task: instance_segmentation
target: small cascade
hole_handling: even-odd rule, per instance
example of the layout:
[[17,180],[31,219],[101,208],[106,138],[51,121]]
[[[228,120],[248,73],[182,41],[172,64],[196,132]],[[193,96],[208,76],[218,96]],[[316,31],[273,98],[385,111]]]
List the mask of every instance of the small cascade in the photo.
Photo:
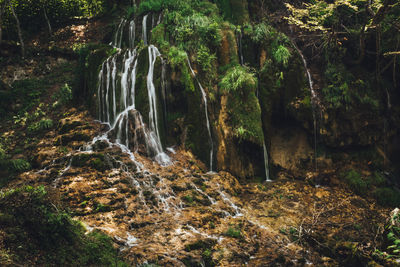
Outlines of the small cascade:
[[147,20],[148,14],[147,14],[143,17],[142,26],[142,38],[145,46],[149,45],[148,44],[147,39]]
[[134,20],[132,20],[129,25],[129,41],[130,47],[132,50],[135,46],[134,44],[135,42],[135,24]]
[[212,137],[211,130],[208,113],[207,100],[206,94],[203,87],[202,86],[196,77],[196,75],[193,69],[192,69],[189,57],[187,57],[188,65],[194,78],[196,78],[198,85],[201,91],[203,101],[205,109],[205,113],[207,125],[207,129],[208,131],[211,149],[210,150],[210,170],[212,173],[213,169],[213,150],[214,150]]
[[115,34],[114,39],[112,43],[112,47],[113,46],[117,48],[121,48],[123,36],[124,28],[127,21],[125,20],[127,19],[121,19],[121,21],[119,25]]
[[242,42],[242,30],[241,28],[239,32],[238,30],[237,40],[238,50],[239,60],[241,65],[244,65],[243,49]]
[[265,142],[264,140],[263,145],[264,159],[265,173],[266,177],[266,181],[268,182],[273,181],[270,178],[269,169],[269,165],[268,154]]
[[317,161],[317,123],[316,110],[318,103],[318,98],[314,88],[314,84],[312,78],[307,62],[302,52],[301,51],[294,42],[293,40],[292,43],[295,48],[302,59],[303,63],[307,76],[309,84],[310,92],[311,92],[311,96],[312,114],[313,118],[314,138],[314,156],[315,172],[319,171],[318,170]]
[[155,87],[153,81],[154,67],[156,59],[161,56],[158,50],[153,44],[148,47],[149,63],[149,69],[147,77],[147,84],[149,104],[150,108],[149,113],[149,122],[151,133],[155,135],[154,138],[158,146],[158,153],[155,159],[159,162],[163,162],[163,164],[169,163],[170,161],[169,157],[164,153],[161,144],[159,132],[158,121],[158,114],[157,107],[156,94]]
[[161,82],[161,92],[163,108],[163,113],[164,117],[163,117],[165,128],[165,132],[167,132],[167,86],[166,75],[167,61],[163,59],[162,60]]

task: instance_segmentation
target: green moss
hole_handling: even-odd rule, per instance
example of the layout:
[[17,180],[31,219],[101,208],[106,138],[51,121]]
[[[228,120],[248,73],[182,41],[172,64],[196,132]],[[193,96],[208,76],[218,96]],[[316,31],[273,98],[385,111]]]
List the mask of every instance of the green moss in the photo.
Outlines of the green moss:
[[234,134],[239,140],[248,141],[261,145],[263,144],[264,136],[262,126],[260,105],[256,96],[257,80],[253,73],[249,72],[249,70],[240,66],[236,66],[227,71],[220,84],[220,88],[228,93],[228,107],[230,118],[230,122],[232,126]]
[[240,229],[232,227],[229,227],[227,231],[226,230],[225,235],[231,237],[235,238],[239,238],[241,237],[241,233]]
[[98,79],[98,75],[102,64],[106,58],[117,52],[112,46],[101,44],[87,44],[79,49],[78,53],[79,57],[79,62],[78,67],[76,70],[77,78],[76,85],[72,91],[72,95],[75,102],[85,102],[91,110],[94,115],[97,111],[96,104],[97,106],[96,99]]
[[99,171],[104,171],[110,168],[109,164],[106,162],[104,154],[98,153],[83,153],[76,155],[73,157],[71,165],[75,167],[80,167],[89,166]]
[[190,195],[185,195],[183,198],[184,201],[189,204],[193,204],[194,201],[192,196]]

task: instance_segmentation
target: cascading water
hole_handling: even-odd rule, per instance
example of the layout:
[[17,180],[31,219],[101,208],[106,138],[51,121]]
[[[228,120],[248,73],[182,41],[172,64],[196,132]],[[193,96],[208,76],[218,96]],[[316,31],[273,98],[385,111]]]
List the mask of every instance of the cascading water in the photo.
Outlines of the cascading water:
[[199,87],[201,91],[203,102],[204,103],[206,120],[210,143],[211,148],[210,151],[210,170],[212,173],[213,169],[213,150],[214,150],[212,137],[211,130],[208,113],[207,100],[206,94],[203,87],[202,86],[198,80],[197,81],[196,75],[193,69],[192,69],[190,61],[188,57],[187,56],[188,65],[194,78],[196,79]]
[[[131,145],[137,150],[139,146],[136,141],[140,138],[145,143],[148,155],[153,157],[161,166],[166,166],[171,164],[170,158],[163,151],[159,136],[157,111],[155,88],[153,82],[154,65],[156,58],[160,55],[158,51],[154,46],[149,46],[149,72],[147,78],[147,86],[150,106],[149,119],[149,130],[144,124],[140,114],[135,108],[135,85],[136,81],[137,55],[136,50],[129,49],[124,54],[122,58],[122,64],[120,85],[120,89],[118,90],[117,74],[118,70],[117,65],[117,60],[121,58],[121,53],[117,53],[106,60],[103,65],[99,75],[99,83],[98,92],[100,120],[109,125],[110,129],[105,136],[115,136],[115,142],[120,146],[124,146],[124,150],[128,150]],[[132,134],[129,128],[133,126],[135,130]],[[119,105],[116,98],[119,94]],[[133,145],[131,138],[133,134]]]
[[163,59],[162,58],[162,62],[161,81],[161,92],[163,108],[163,116],[165,128],[165,133],[167,130],[167,98],[166,100],[167,94],[167,88],[166,75],[167,61]]
[[121,21],[119,25],[115,34],[114,41],[113,39],[112,46],[113,46],[117,48],[121,48],[123,36],[123,33],[126,22],[126,19],[121,19]]
[[[162,236],[164,230],[170,234],[172,238],[185,239],[189,236],[195,236],[200,235],[204,238],[216,240],[220,242],[226,237],[212,232],[200,225],[190,225],[188,214],[191,214],[191,206],[185,204],[179,190],[174,190],[172,179],[186,179],[187,175],[178,175],[174,178],[171,174],[163,176],[163,170],[159,175],[158,170],[163,169],[167,172],[176,171],[175,167],[162,168],[152,165],[155,171],[144,162],[135,159],[136,155],[140,160],[144,145],[146,146],[147,154],[164,166],[172,163],[169,157],[163,152],[160,140],[158,118],[162,111],[157,109],[156,88],[153,81],[155,64],[158,58],[162,60],[161,81],[161,93],[164,103],[166,98],[166,66],[156,46],[150,45],[148,49],[149,68],[147,75],[147,86],[143,88],[136,88],[136,80],[138,65],[138,52],[134,49],[118,50],[118,52],[104,61],[98,76],[98,89],[97,93],[99,112],[99,121],[108,126],[108,130],[95,138],[80,150],[67,155],[69,160],[66,167],[59,176],[69,176],[69,169],[77,167],[71,163],[77,154],[102,154],[111,168],[104,172],[104,179],[117,179],[130,178],[132,190],[125,195],[125,200],[119,200],[125,205],[123,209],[127,210],[129,205],[129,216],[140,222],[140,217],[145,223],[141,228],[156,226],[153,235]],[[199,183],[189,182],[199,198],[209,201],[210,209],[221,214],[221,222],[225,224],[231,223],[233,219],[248,218],[247,213],[224,186],[210,180],[216,174],[209,174],[201,177],[202,187],[198,188]],[[112,232],[114,228],[106,227],[98,221],[93,221],[88,225],[88,229],[95,228],[112,233],[115,239],[124,244],[129,248],[144,244],[142,234],[136,237],[137,230],[132,227],[122,235],[124,230],[117,234]],[[135,106],[135,90],[147,90],[148,94],[149,108],[149,120],[148,125],[144,124],[142,116]],[[205,113],[211,148],[210,155],[210,170],[212,170],[213,152],[213,146],[210,123],[208,115],[206,93],[198,80],[205,108]],[[195,79],[195,74],[188,59],[189,66]],[[122,154],[118,151],[115,147],[120,147]],[[169,149],[175,155],[175,150]],[[205,183],[212,189],[207,189]],[[129,159],[135,163],[133,166]]]
[[132,50],[135,46],[134,44],[135,42],[135,24],[134,20],[132,20],[129,25],[129,41],[130,47]]
[[242,42],[242,30],[241,28],[238,32],[237,40],[238,48],[238,52],[240,63],[242,66],[244,63],[243,51]]
[[147,39],[147,20],[148,14],[143,17],[142,26],[142,38],[145,46],[149,45],[148,44]]
[[263,145],[264,159],[265,173],[266,177],[266,181],[268,182],[273,181],[270,179],[269,168],[268,154],[267,150],[266,145],[264,140]]
[[314,138],[314,157],[315,171],[316,173],[318,169],[317,162],[317,120],[316,115],[317,101],[317,97],[316,93],[314,89],[314,86],[311,74],[306,60],[303,54],[299,48],[297,46],[293,40],[292,39],[292,43],[295,48],[300,56],[303,62],[304,67],[307,75],[311,96],[312,115],[313,117]]

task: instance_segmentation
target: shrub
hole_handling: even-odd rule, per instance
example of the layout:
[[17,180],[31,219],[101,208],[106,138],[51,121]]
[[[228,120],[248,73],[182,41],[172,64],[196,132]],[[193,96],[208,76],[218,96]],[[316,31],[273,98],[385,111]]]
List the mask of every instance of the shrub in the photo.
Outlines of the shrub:
[[362,179],[361,174],[356,171],[352,169],[346,173],[344,177],[345,181],[349,186],[351,190],[357,194],[361,195],[365,195],[367,190],[368,186],[367,182]]
[[214,61],[216,60],[216,56],[215,54],[211,54],[210,50],[205,46],[201,45],[197,53],[197,56],[196,60],[198,64],[204,72],[211,71],[213,66]]
[[391,206],[391,207],[400,205],[400,193],[399,191],[392,188],[386,187],[382,188],[380,188],[376,189],[375,194],[378,204],[379,204],[383,206]]
[[[87,235],[84,234],[85,230],[80,222],[73,220],[69,214],[56,207],[49,195],[43,186],[35,187],[28,186],[0,192],[0,212],[6,220],[0,220],[0,225],[6,239],[6,248],[10,255],[18,255],[18,257],[12,257],[13,265],[68,266],[127,266],[117,257],[117,251],[113,246],[111,239],[107,236],[97,231],[94,231]],[[37,257],[40,254],[44,256]]]
[[33,133],[35,133],[52,128],[53,126],[53,121],[50,119],[43,118],[43,119],[28,126],[28,132]]
[[245,91],[256,87],[257,83],[257,80],[254,74],[255,73],[252,73],[245,67],[237,65],[232,68],[228,70],[224,77],[222,79],[219,85],[222,90],[230,92],[231,91],[238,91],[239,89]]

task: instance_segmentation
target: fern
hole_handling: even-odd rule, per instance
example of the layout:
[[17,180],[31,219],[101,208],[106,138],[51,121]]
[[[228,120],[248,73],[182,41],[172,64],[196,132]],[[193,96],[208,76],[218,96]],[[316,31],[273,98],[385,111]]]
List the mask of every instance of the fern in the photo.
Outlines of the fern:
[[10,161],[11,165],[11,169],[18,172],[27,171],[31,169],[31,167],[30,163],[22,159],[15,159]]
[[254,74],[250,72],[247,68],[240,66],[235,66],[227,72],[225,76],[221,79],[220,85],[221,89],[225,91],[230,91],[245,90],[249,88],[254,88],[257,82],[257,80]]
[[36,122],[28,126],[28,131],[31,133],[35,133],[52,128],[53,126],[53,120],[44,118],[38,122]]
[[289,51],[285,46],[281,45],[279,45],[277,49],[274,51],[273,52],[273,56],[276,62],[285,66],[287,66],[289,59],[291,55]]

